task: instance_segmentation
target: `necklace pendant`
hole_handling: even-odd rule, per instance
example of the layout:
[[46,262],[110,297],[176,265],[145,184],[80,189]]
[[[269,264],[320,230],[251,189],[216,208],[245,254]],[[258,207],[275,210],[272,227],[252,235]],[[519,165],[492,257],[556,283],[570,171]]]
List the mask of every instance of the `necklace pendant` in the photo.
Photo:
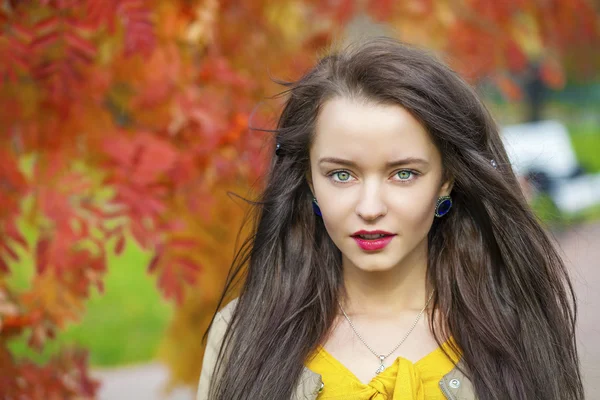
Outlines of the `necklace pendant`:
[[377,374],[379,374],[384,371],[385,367],[383,363],[385,356],[383,355],[381,355],[379,356],[381,365],[378,368],[375,372]]

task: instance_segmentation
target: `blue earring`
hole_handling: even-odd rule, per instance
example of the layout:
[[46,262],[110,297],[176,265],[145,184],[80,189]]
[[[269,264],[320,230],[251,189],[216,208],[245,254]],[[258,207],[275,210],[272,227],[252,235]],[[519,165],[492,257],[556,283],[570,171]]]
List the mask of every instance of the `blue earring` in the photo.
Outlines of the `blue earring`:
[[447,214],[450,210],[452,206],[452,200],[450,196],[442,196],[438,198],[435,209],[435,217],[441,217]]
[[312,204],[314,213],[317,215],[321,217],[322,216],[321,211],[320,209],[317,201],[316,198],[313,198]]

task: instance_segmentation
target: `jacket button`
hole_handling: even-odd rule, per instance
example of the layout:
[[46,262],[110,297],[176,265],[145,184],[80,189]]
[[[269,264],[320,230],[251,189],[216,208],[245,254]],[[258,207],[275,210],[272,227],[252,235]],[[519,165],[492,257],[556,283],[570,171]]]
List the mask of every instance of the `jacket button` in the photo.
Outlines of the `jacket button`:
[[458,389],[460,386],[460,381],[457,379],[453,379],[449,381],[449,386],[454,389]]
[[321,383],[319,390],[318,388],[318,393],[321,393],[322,392],[324,387],[324,383]]

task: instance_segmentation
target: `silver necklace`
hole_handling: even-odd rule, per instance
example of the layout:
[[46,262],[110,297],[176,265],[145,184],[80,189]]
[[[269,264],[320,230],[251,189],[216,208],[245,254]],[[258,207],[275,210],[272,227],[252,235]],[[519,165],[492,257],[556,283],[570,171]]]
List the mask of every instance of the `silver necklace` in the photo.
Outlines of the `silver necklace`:
[[408,331],[397,346],[386,355],[379,354],[370,347],[362,337],[356,329],[354,325],[338,301],[338,304],[344,316],[349,323],[352,329],[356,335],[360,340],[380,361],[380,365],[375,372],[377,374],[381,373],[385,368],[384,364],[384,360],[396,351],[403,343],[414,329],[416,326],[422,315],[427,308],[433,296],[433,290],[426,303],[424,308],[421,310],[410,329]]

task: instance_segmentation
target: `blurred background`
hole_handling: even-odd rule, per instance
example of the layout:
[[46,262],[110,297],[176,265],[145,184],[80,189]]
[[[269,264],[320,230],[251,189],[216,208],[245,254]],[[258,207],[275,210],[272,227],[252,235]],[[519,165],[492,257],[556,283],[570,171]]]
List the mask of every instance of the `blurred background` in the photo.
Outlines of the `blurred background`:
[[271,79],[296,80],[327,50],[367,36],[386,35],[429,49],[447,62],[474,85],[497,120],[514,169],[535,212],[554,237],[572,274],[579,303],[579,346],[588,399],[600,391],[600,221],[600,29],[599,3],[588,0],[322,0],[0,0],[0,353],[0,398],[190,399],[194,396],[202,359],[202,336],[212,315],[232,258],[246,205],[238,196],[250,198],[261,189],[261,179],[274,145],[271,134],[248,127],[273,128],[282,99],[274,96],[284,89]]

